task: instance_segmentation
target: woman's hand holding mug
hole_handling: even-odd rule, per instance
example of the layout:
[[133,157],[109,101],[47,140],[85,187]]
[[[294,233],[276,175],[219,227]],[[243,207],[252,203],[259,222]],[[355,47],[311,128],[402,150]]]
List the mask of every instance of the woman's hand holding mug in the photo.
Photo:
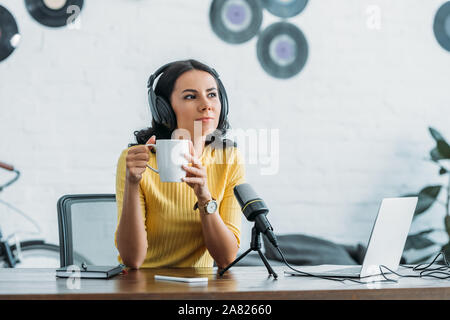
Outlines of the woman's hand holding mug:
[[[126,175],[128,183],[138,184],[142,178],[143,174],[148,167],[159,175],[161,182],[185,182],[188,186],[192,188],[199,201],[206,201],[211,198],[207,182],[207,174],[206,169],[202,164],[195,151],[192,141],[188,140],[184,140],[160,139],[157,146],[154,134],[144,145],[140,145],[130,148],[126,160],[126,164],[127,168]],[[153,168],[148,165],[150,157],[149,151],[153,148],[156,149],[158,169]]]
[[[126,178],[129,183],[138,184],[142,178],[142,175],[145,171],[150,157],[149,152],[152,148],[152,147],[144,145],[139,145],[129,149],[126,159]],[[154,134],[145,144],[156,144],[156,138]]]
[[185,158],[193,165],[191,166],[183,165],[182,168],[187,172],[186,177],[182,179],[188,186],[192,188],[199,201],[199,203],[207,201],[211,199],[211,194],[208,188],[207,179],[207,173],[206,169],[202,164],[196,153],[191,141],[189,141],[189,153],[185,154]]

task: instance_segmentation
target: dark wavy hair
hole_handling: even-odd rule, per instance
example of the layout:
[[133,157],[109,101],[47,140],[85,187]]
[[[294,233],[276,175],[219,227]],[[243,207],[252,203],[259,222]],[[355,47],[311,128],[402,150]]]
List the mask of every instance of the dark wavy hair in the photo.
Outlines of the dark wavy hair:
[[[172,101],[170,98],[174,88],[176,80],[185,72],[192,70],[198,70],[205,71],[211,74],[217,82],[216,76],[210,67],[198,61],[191,59],[187,60],[175,61],[164,71],[158,80],[154,90],[156,95],[163,97],[168,102]],[[138,131],[134,131],[134,135],[136,139],[136,143],[129,143],[129,147],[140,144],[145,144],[151,136],[155,135],[157,139],[170,139],[177,126],[175,118],[175,126],[171,127],[161,123],[157,123],[152,117],[152,126]],[[222,124],[220,124],[215,131],[206,137],[205,146],[206,146],[212,143],[217,139],[221,140],[223,143],[215,143],[212,145],[216,147],[220,144],[220,147],[236,146],[236,143],[223,137],[231,127],[226,117]],[[222,94],[219,89],[219,95],[223,95]]]

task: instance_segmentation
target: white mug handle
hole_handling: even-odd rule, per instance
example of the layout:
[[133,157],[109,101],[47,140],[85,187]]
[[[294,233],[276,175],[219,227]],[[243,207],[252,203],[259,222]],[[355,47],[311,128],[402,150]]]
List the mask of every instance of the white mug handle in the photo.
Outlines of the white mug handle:
[[[152,170],[156,173],[159,174],[159,170],[157,170],[153,168],[147,164],[146,165],[147,167]],[[151,146],[155,148],[156,150],[156,144],[147,144],[144,146]]]

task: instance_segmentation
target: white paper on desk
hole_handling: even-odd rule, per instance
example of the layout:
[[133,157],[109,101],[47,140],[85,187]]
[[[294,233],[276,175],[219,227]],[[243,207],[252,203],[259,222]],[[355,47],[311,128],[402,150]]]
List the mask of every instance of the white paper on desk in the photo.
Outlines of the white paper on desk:
[[197,282],[207,282],[208,280],[209,279],[205,277],[195,278],[177,277],[159,275],[155,275],[154,278],[156,280],[174,281],[179,282],[186,282],[190,283]]

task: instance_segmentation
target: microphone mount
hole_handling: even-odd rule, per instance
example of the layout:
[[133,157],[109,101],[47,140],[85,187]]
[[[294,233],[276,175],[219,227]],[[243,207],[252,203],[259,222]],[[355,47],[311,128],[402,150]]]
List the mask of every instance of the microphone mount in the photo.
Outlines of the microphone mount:
[[252,229],[252,234],[250,247],[247,251],[242,254],[237,258],[229,265],[225,268],[220,271],[219,274],[221,276],[229,269],[238,262],[242,259],[249,253],[253,251],[257,251],[260,257],[268,271],[269,275],[273,275],[273,276],[276,280],[278,276],[273,269],[264,255],[261,250],[261,237],[260,232],[256,226],[256,221],[255,224]]
[[233,187],[234,194],[247,220],[255,223],[252,229],[252,234],[250,248],[236,259],[228,266],[219,272],[220,277],[229,269],[252,251],[257,251],[267,269],[270,275],[274,275],[275,280],[278,276],[270,265],[267,259],[261,251],[261,233],[265,235],[270,242],[278,249],[278,244],[272,227],[266,216],[269,210],[264,202],[247,182]]

